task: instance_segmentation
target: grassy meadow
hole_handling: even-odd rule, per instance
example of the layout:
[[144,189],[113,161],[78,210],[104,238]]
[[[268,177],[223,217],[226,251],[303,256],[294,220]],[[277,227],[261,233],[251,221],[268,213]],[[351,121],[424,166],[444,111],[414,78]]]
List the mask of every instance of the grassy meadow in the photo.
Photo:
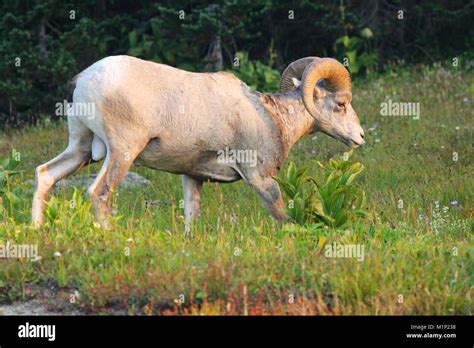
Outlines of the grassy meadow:
[[[0,158],[6,158],[14,147],[21,155],[21,174],[11,178],[8,188],[20,198],[13,203],[0,205],[3,216],[0,226],[0,244],[38,244],[40,259],[0,259],[0,304],[36,298],[58,312],[76,308],[85,313],[245,315],[287,314],[292,315],[332,315],[473,314],[474,266],[473,220],[474,184],[473,120],[474,114],[474,73],[439,65],[398,69],[370,79],[354,81],[353,103],[366,133],[367,145],[354,151],[352,158],[367,167],[355,184],[366,192],[369,220],[361,221],[343,229],[336,229],[277,222],[271,219],[254,192],[242,182],[231,184],[205,184],[201,202],[201,217],[190,236],[185,237],[180,176],[138,167],[131,169],[153,182],[149,187],[119,190],[113,194],[113,205],[117,211],[114,230],[104,232],[94,223],[87,194],[70,188],[58,188],[51,197],[47,211],[47,225],[37,230],[29,225],[35,167],[59,154],[67,145],[67,128],[65,122],[43,122],[40,126],[0,133]],[[298,167],[307,166],[310,174],[318,175],[318,167],[313,160],[325,161],[348,150],[345,146],[320,133],[305,138],[294,147],[286,164],[293,160]],[[380,115],[381,103],[388,100],[420,103],[420,118]],[[325,245],[334,244],[362,244],[365,251],[364,259],[325,257]],[[96,164],[84,169],[79,175],[97,172],[100,167]],[[145,207],[145,199],[153,204]]]

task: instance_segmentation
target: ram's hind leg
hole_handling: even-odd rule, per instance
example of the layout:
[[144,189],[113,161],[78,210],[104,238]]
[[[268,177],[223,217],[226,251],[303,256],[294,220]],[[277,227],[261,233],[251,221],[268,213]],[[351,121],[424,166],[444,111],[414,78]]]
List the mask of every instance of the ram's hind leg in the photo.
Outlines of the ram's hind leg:
[[63,178],[68,176],[80,168],[88,164],[91,159],[91,155],[92,133],[86,128],[77,127],[70,135],[69,144],[65,151],[53,159],[46,163],[41,165],[36,168],[36,187],[33,199],[32,212],[32,222],[37,226],[41,226],[44,222],[44,218],[43,214],[50,191],[56,182]]
[[[107,145],[107,154],[102,167],[97,177],[88,190],[96,218],[103,229],[110,229],[111,227],[108,218],[110,214],[109,203],[110,195],[123,179],[136,158],[143,149],[145,144],[138,146],[133,146],[129,144],[124,144],[124,146],[115,146]],[[128,149],[126,146],[130,146]]]

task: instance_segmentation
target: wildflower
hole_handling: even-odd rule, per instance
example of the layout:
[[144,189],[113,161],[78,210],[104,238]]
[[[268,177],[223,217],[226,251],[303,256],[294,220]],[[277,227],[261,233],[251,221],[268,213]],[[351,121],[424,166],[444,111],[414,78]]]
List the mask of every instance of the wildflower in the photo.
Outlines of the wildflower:
[[452,201],[449,203],[453,206],[456,206],[458,203],[458,201],[456,200]]
[[470,103],[470,101],[466,96],[463,100],[464,104],[469,105]]
[[58,251],[54,253],[53,256],[56,257],[60,257],[61,255],[62,254]]
[[379,143],[381,140],[378,138],[376,138],[375,141],[377,143]]

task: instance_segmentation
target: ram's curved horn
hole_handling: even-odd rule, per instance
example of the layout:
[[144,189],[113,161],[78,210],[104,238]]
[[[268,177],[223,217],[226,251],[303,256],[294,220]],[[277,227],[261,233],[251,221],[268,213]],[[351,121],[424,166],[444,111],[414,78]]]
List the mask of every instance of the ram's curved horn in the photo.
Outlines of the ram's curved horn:
[[309,65],[314,61],[320,58],[314,57],[306,57],[295,61],[289,65],[284,71],[280,80],[280,93],[284,93],[295,90],[295,87],[292,81],[292,78],[296,78],[300,81],[306,68]]
[[318,114],[313,98],[313,94],[316,83],[321,79],[325,79],[325,88],[334,92],[340,92],[351,93],[351,81],[349,72],[341,63],[334,59],[330,58],[317,58],[304,70],[301,82],[302,99],[307,110],[316,119]]

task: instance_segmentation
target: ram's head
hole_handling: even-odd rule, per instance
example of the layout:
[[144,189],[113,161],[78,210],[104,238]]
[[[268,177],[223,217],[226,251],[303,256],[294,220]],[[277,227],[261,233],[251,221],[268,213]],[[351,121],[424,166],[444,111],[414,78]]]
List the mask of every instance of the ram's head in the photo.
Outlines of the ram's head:
[[364,145],[364,132],[361,126],[357,115],[351,104],[352,98],[350,75],[346,68],[336,60],[331,58],[306,57],[292,63],[284,70],[280,83],[280,92],[284,93],[296,90],[301,96],[307,111],[315,120],[315,128],[321,131],[353,148]]

